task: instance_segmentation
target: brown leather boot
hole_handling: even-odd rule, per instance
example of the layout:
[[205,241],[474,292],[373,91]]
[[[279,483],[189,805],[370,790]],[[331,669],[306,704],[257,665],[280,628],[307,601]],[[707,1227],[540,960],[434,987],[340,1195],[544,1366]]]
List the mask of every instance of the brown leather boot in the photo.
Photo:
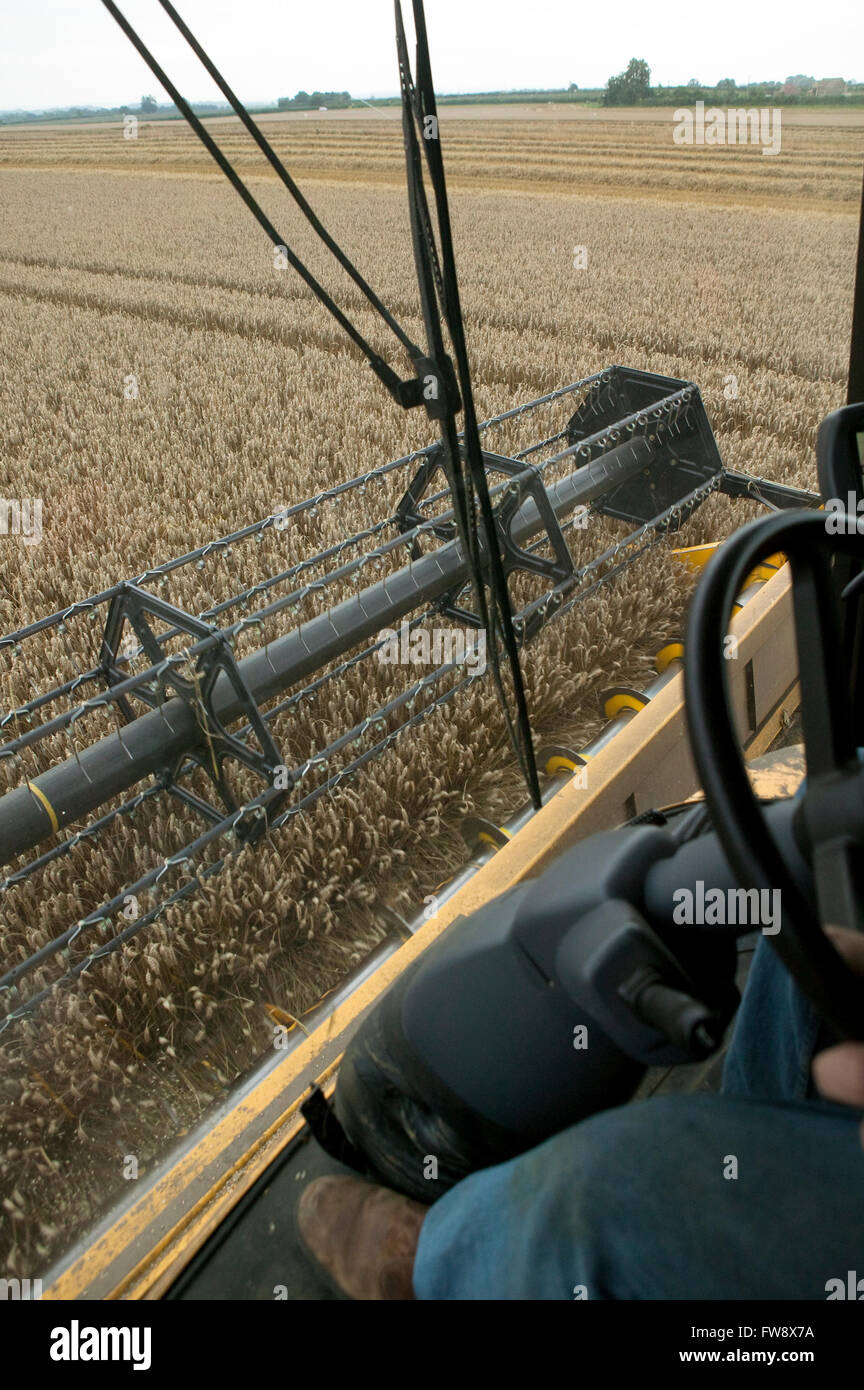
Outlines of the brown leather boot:
[[301,1236],[313,1256],[342,1290],[355,1300],[410,1300],[414,1298],[412,1272],[421,1226],[427,1210],[425,1206],[390,1190],[352,1177],[337,1176],[315,1179],[304,1191],[298,1208],[298,1222]]

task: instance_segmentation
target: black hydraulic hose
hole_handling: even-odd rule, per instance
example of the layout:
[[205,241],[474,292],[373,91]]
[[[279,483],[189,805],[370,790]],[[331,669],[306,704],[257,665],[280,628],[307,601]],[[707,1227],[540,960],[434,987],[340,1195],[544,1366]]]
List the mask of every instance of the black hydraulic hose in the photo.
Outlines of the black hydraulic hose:
[[[541,798],[528,711],[504,568],[499,549],[474,408],[454,259],[422,0],[414,0],[417,58],[418,92],[411,82],[400,5],[395,1],[413,239],[425,321],[433,358],[446,380],[443,407],[439,415],[456,511],[479,607],[480,624],[490,633],[490,659],[511,741],[524,773],[534,805],[539,809]],[[103,4],[130,40],[273,243],[364,354],[374,371],[393,397],[406,408],[422,403],[420,379],[402,381],[352,324],[276,230],[259,203],[113,0],[103,0]],[[412,355],[417,368],[422,358],[320,223],[263,134],[168,0],[159,2],[199,58],[309,220]],[[444,268],[439,265],[426,205],[418,152],[411,121],[412,110],[416,119],[434,122],[434,138],[424,140],[436,202]],[[454,417],[460,407],[441,335],[441,308],[453,343],[465,412],[465,453],[472,486],[466,488]],[[474,506],[474,488],[479,498],[495,623],[491,631]],[[509,662],[517,708],[516,727],[511,719],[497,655],[499,632]],[[442,303],[437,306],[436,287]]]

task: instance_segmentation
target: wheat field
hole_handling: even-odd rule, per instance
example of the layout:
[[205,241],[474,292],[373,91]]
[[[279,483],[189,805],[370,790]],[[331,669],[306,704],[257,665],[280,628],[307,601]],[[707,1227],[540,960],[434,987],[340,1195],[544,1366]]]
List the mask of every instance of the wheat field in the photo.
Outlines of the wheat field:
[[[394,406],[342,332],[290,271],[276,270],[271,247],[185,126],[143,122],[136,141],[107,126],[0,131],[0,494],[43,501],[42,542],[0,535],[0,631],[6,632],[432,441],[430,422]],[[820,418],[843,402],[864,124],[794,118],[774,159],[755,149],[677,149],[657,112],[641,120],[495,110],[442,115],[461,291],[480,418],[496,414],[616,362],[697,382],[727,466],[799,486],[815,486],[814,439]],[[273,1041],[273,1007],[295,1015],[312,1005],[464,861],[458,822],[468,811],[499,818],[524,800],[490,680],[419,724],[357,778],[254,849],[241,852],[186,906],[171,909],[126,951],[105,958],[0,1039],[0,1167],[3,1268],[34,1276],[123,1191],[123,1156],[136,1155],[141,1175]],[[656,649],[682,630],[690,582],[669,548],[721,537],[755,510],[715,497],[680,532],[541,635],[524,656],[534,730],[545,740],[583,744],[601,728],[596,692],[613,684],[645,685]],[[384,115],[337,119],[270,120],[268,134],[325,222],[409,333],[421,339],[397,122]],[[192,838],[188,812],[161,801],[0,895],[0,961],[18,962]],[[195,613],[392,514],[408,476],[402,471],[263,540],[172,575],[163,597]],[[233,121],[213,127],[280,229],[374,345],[406,375],[408,366],[361,296],[314,238]],[[398,675],[382,665],[353,670],[272,722],[277,742],[292,765],[392,695]],[[95,662],[95,627],[78,620],[21,656],[2,655],[1,715]],[[22,766],[0,759],[0,792],[45,769],[45,753],[27,753]],[[615,524],[599,520],[577,543],[577,560],[606,544]],[[61,758],[103,731],[98,720],[48,749]],[[499,453],[523,447],[532,438],[514,424],[489,439]],[[535,428],[561,429],[567,413],[560,403]],[[588,269],[575,269],[574,247],[586,247]]]

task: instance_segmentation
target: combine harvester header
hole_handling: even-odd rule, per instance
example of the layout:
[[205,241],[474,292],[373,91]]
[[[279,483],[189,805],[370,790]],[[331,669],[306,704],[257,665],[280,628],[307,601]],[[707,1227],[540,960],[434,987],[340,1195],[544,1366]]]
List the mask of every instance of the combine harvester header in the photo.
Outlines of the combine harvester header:
[[[77,622],[101,623],[103,634],[90,669],[1,716],[0,727],[16,732],[0,746],[0,757],[16,760],[43,744],[56,749],[88,714],[113,712],[118,728],[0,797],[0,854],[4,866],[77,823],[80,827],[13,871],[0,884],[4,892],[135,811],[145,800],[173,798],[205,825],[182,851],[121,891],[0,979],[0,990],[13,1005],[0,1026],[32,1012],[50,988],[19,1001],[23,978],[87,933],[94,945],[68,975],[78,974],[101,955],[118,949],[225,865],[223,857],[177,887],[207,846],[219,840],[230,850],[282,827],[391,746],[397,737],[485,675],[479,666],[447,661],[294,768],[287,766],[270,732],[271,721],[348,669],[381,656],[387,633],[407,619],[412,630],[433,616],[477,623],[476,613],[460,605],[471,585],[469,565],[450,508],[430,516],[431,504],[446,502],[446,492],[428,492],[442,461],[440,444],[363,475],[71,606],[0,640],[11,660],[25,659],[29,644]],[[519,647],[635,560],[714,492],[754,497],[772,506],[800,506],[811,495],[723,469],[698,390],[694,385],[615,367],[519,408],[520,416],[577,395],[578,407],[561,430],[511,458],[483,451],[489,477],[505,476],[489,488],[506,573],[523,569],[543,577],[544,591],[512,616]],[[184,613],[152,591],[177,571],[248,543],[387,474],[417,468],[397,511],[368,530],[391,537],[365,550],[369,533],[358,534],[198,614]],[[565,535],[596,513],[628,523],[630,530],[610,547],[576,568]],[[408,549],[410,561],[333,606],[326,606],[327,590],[341,581],[358,581],[377,564],[391,564]],[[237,661],[233,651],[239,639],[273,618],[286,624],[282,635]],[[262,790],[237,805],[226,765],[239,762],[255,776]],[[160,903],[130,923],[122,915],[130,896],[138,900],[160,885]],[[215,796],[207,802],[185,785],[196,769],[208,773]],[[292,611],[311,595],[323,606],[317,616],[291,626]],[[84,817],[144,782],[147,787],[91,822]],[[518,413],[510,412],[483,424],[484,431]],[[327,764],[341,758],[341,767],[327,776]]]

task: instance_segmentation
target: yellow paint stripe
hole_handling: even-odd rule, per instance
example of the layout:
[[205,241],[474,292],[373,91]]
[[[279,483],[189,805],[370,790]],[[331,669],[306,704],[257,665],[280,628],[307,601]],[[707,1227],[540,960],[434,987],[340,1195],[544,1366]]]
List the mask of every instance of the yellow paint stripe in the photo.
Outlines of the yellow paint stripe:
[[28,781],[26,784],[27,788],[34,794],[48,814],[53,832],[59,832],[59,821],[54,809],[49,800],[42,790],[34,783]]
[[[181,1223],[160,1240],[154,1247],[108,1296],[106,1301],[125,1299],[136,1300],[158,1297],[201,1247],[218,1223],[239,1200],[246,1188],[232,1192],[232,1180],[245,1170],[251,1184],[291,1141],[305,1123],[298,1111],[303,1098],[298,1098],[260,1138],[249,1152],[231,1166],[214,1185],[185,1215]],[[341,1061],[342,1053],[318,1078],[325,1095],[331,1095],[335,1085],[333,1074]],[[57,1297],[49,1290],[49,1300]]]

